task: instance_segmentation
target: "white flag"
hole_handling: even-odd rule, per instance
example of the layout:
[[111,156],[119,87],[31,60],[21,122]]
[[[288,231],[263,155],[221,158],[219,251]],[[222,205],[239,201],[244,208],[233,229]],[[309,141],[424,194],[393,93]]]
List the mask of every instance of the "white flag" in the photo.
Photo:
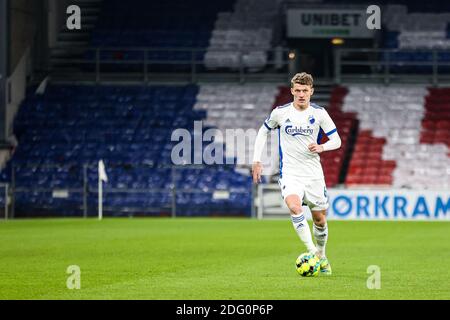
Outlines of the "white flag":
[[100,160],[98,164],[98,169],[99,179],[105,182],[109,181],[108,180],[107,173],[106,175],[105,166],[103,160]]

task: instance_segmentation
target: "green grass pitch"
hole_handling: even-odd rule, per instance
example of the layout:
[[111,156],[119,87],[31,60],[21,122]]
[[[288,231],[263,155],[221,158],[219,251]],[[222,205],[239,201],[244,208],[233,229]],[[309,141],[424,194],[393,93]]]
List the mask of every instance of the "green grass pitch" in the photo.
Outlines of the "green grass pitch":
[[[0,221],[0,299],[202,299],[296,299],[450,299],[450,222],[376,222],[330,221],[327,254],[334,270],[331,277],[302,278],[296,273],[294,263],[297,256],[305,251],[289,220],[261,220],[230,218],[112,218],[101,221],[90,219],[47,219]],[[81,289],[69,290],[66,285],[69,265],[79,265],[81,272]],[[367,280],[371,275],[366,270],[371,265],[379,266],[381,273],[381,289],[367,289]]]

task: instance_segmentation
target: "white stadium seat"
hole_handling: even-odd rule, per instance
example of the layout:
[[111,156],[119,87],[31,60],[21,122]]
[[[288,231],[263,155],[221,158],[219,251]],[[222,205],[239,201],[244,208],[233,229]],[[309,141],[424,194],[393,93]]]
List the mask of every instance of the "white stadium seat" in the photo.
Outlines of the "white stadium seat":
[[383,9],[382,21],[389,31],[396,31],[400,32],[398,39],[400,49],[450,49],[450,40],[446,36],[446,29],[449,22],[450,24],[450,13],[408,13],[407,7],[403,5],[388,5]]
[[[267,63],[267,51],[271,46],[274,17],[277,11],[277,1],[269,0],[238,0],[235,5],[233,12],[223,12],[219,13],[210,42],[209,47],[205,55],[205,66],[210,69],[225,68],[238,69],[241,63],[251,71],[257,71],[263,68]],[[242,56],[239,51],[243,51]]]
[[[207,117],[204,125],[213,126],[219,129],[224,136],[226,135],[226,130],[241,129],[245,131],[251,129],[255,136],[245,143],[245,148],[239,151],[237,155],[239,163],[243,163],[250,164],[253,156],[254,139],[258,130],[270,113],[279,88],[275,85],[263,84],[259,85],[226,85],[222,84],[216,85],[202,85],[197,96],[197,101],[193,109],[207,111]],[[272,163],[266,173],[275,172],[278,166],[277,159],[278,155],[277,153],[269,157],[262,158],[264,163]],[[227,148],[227,156],[233,156],[233,150]],[[272,146],[269,139],[268,149],[274,147],[276,151],[278,145]],[[276,142],[276,136],[272,139]]]

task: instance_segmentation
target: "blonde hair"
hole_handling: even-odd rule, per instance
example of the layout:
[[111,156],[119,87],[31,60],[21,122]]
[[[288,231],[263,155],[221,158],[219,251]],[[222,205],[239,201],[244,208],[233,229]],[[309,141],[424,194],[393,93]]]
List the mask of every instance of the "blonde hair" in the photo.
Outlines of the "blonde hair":
[[310,74],[303,72],[301,73],[299,73],[295,74],[291,81],[291,87],[294,87],[295,84],[308,85],[311,87],[313,87],[313,78]]

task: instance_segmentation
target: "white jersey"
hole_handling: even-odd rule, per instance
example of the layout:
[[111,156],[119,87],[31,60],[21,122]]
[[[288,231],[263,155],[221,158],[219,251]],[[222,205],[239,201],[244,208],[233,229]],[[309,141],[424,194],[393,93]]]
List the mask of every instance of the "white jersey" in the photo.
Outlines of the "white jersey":
[[297,110],[292,103],[282,106],[278,107],[273,110],[268,119],[265,120],[264,124],[268,130],[278,129],[279,143],[280,173],[280,177],[287,176],[293,176],[310,180],[324,179],[324,177],[319,154],[309,151],[308,146],[312,143],[318,143],[321,128],[327,136],[337,132],[336,126],[325,109],[315,104],[310,104],[309,107],[302,111]]

